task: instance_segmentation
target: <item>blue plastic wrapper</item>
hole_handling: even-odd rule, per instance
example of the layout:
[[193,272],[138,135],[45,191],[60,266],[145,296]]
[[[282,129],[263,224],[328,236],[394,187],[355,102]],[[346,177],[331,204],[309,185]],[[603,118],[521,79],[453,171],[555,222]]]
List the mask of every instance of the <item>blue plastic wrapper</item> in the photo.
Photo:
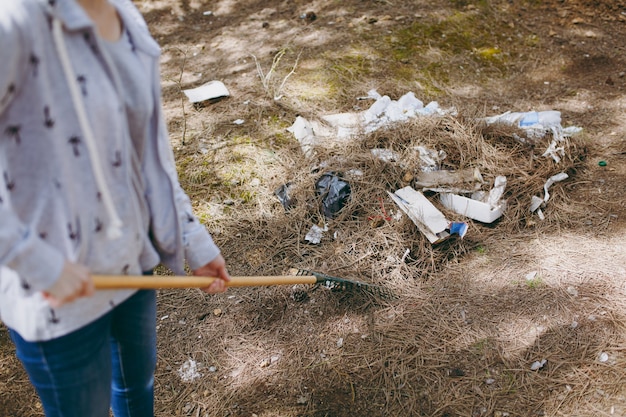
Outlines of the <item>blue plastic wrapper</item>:
[[468,228],[468,224],[465,222],[451,222],[449,226],[449,232],[452,236],[452,234],[457,234],[462,238],[464,237],[467,232]]

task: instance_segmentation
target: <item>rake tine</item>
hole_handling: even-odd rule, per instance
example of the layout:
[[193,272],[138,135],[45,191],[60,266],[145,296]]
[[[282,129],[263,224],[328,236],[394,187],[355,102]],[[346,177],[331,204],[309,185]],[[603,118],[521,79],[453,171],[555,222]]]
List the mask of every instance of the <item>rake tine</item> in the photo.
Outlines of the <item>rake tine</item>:
[[295,275],[300,276],[304,276],[313,275],[317,280],[316,285],[321,285],[332,290],[359,291],[384,298],[396,298],[395,294],[390,290],[384,287],[359,281],[355,281],[328,275],[322,273],[304,269],[298,269]]

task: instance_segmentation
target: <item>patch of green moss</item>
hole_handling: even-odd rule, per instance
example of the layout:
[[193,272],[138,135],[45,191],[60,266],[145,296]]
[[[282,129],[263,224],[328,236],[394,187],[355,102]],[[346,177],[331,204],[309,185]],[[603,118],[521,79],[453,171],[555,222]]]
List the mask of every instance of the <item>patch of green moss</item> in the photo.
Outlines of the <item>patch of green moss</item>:
[[477,56],[486,61],[500,61],[502,57],[502,51],[497,47],[484,47],[476,49]]
[[240,199],[245,203],[249,203],[253,201],[256,197],[256,193],[252,191],[248,190],[242,190],[239,194],[239,199]]
[[460,8],[467,8],[471,6],[473,6],[476,8],[484,9],[488,8],[490,3],[489,0],[450,0],[450,1],[455,7]]
[[287,134],[283,131],[278,131],[274,133],[273,138],[273,145],[280,148],[280,147],[287,146],[291,144],[295,141],[295,139],[292,134]]
[[338,56],[329,56],[324,58],[329,60],[330,64],[324,72],[325,81],[324,82],[327,86],[329,95],[341,95],[347,86],[352,85],[356,81],[364,79],[372,75],[373,71],[373,60],[364,53],[359,53],[357,50],[350,53]]
[[[385,39],[392,54],[392,59],[399,63],[410,64],[415,70],[418,79],[431,79],[441,82],[446,82],[446,72],[441,70],[441,65],[448,65],[452,62],[461,62],[465,60],[472,60],[481,67],[495,67],[502,71],[506,66],[507,55],[502,48],[507,43],[502,34],[508,29],[500,26],[486,5],[479,1],[473,3],[485,8],[485,12],[479,13],[458,11],[441,20],[419,20],[406,27],[397,30]],[[402,77],[406,74],[407,70],[398,65],[391,70]]]
[[249,145],[253,143],[253,139],[250,136],[246,135],[234,135],[229,139],[233,144],[238,145]]
[[524,44],[529,47],[536,47],[540,45],[541,41],[539,37],[535,34],[531,34],[531,35],[526,36],[524,40]]

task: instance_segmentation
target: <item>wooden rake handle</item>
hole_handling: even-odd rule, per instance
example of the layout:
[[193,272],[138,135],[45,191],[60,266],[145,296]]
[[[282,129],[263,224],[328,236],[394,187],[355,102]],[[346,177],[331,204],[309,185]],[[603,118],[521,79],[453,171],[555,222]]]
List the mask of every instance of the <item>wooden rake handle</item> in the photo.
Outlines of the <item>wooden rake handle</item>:
[[[96,289],[138,289],[193,288],[202,288],[207,287],[217,278],[213,277],[183,276],[162,276],[156,275],[138,276],[116,275],[92,275]],[[317,278],[312,275],[305,276],[289,275],[284,276],[232,276],[231,281],[227,283],[227,287],[240,287],[263,286],[305,284],[313,284],[317,283]]]

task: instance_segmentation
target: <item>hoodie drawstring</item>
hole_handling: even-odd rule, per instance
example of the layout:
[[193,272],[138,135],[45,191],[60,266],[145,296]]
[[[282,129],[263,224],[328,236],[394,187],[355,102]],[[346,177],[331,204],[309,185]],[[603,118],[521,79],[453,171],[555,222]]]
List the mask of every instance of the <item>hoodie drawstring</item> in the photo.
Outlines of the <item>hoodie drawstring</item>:
[[108,238],[112,240],[121,237],[123,224],[117,212],[109,189],[107,185],[101,163],[98,155],[97,148],[93,132],[87,117],[83,100],[77,84],[76,77],[71,65],[67,48],[63,37],[62,24],[58,18],[53,17],[53,38],[63,69],[69,88],[74,108],[76,112],[81,130],[84,136],[92,166],[92,169],[95,179],[97,185],[100,190],[107,214],[109,218],[109,224],[106,232]]

